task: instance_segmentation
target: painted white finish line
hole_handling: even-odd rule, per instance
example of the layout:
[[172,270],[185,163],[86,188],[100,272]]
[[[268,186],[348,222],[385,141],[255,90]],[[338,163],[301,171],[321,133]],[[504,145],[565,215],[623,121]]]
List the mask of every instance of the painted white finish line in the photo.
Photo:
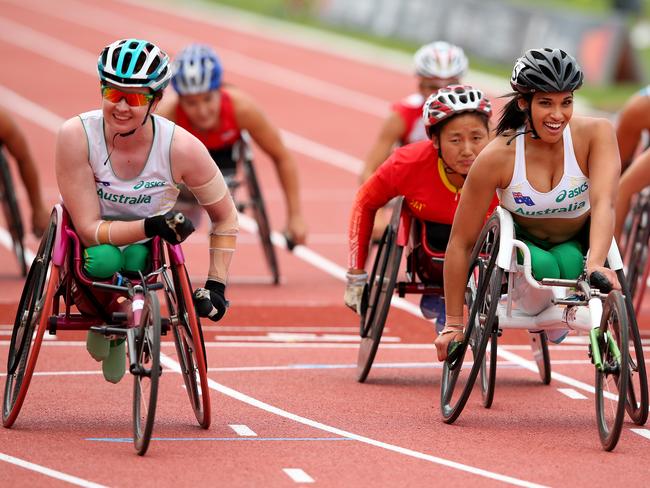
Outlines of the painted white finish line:
[[15,457],[0,452],[0,461],[6,462],[20,467],[29,470],[36,472],[55,479],[86,488],[106,488],[105,486],[52,469]]
[[584,400],[588,398],[579,392],[571,388],[558,388],[557,390],[561,393],[572,399],[580,400]]
[[636,428],[632,428],[631,431],[637,434],[650,440],[650,430],[648,429]]
[[283,468],[283,470],[294,482],[299,483],[314,483],[314,479],[301,469],[295,468]]
[[248,426],[240,424],[229,424],[229,427],[236,433],[240,436],[247,437],[253,437],[258,435],[251,429]]

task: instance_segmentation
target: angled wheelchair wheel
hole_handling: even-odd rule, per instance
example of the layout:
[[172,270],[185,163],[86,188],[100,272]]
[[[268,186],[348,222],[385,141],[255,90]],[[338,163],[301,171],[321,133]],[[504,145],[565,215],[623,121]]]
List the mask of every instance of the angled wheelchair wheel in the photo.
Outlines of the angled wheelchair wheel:
[[[503,279],[503,270],[496,265],[500,232],[499,217],[495,215],[485,224],[471,255],[469,276],[465,296],[465,304],[470,314],[464,332],[464,338],[453,361],[446,360],[443,366],[441,382],[441,411],[444,422],[453,423],[461,413],[473,389],[476,379],[482,368],[487,373],[497,361],[491,361],[488,367],[484,361],[487,345],[497,330],[498,324],[496,315],[498,303],[501,295],[501,287]],[[492,402],[489,396],[490,383],[488,380],[483,404]],[[473,361],[467,361],[467,354],[471,349]],[[492,393],[494,383],[492,380]],[[489,374],[485,377],[489,379]]]
[[271,227],[267,216],[265,204],[257,178],[252,161],[246,157],[242,163],[243,171],[251,202],[250,205],[253,215],[258,227],[258,231],[267,264],[271,273],[274,284],[279,284],[280,278],[278,261],[271,238]]
[[3,425],[9,428],[15,422],[24,401],[37,360],[43,336],[52,307],[53,298],[58,286],[59,269],[55,265],[50,269],[51,259],[57,227],[56,214],[53,212],[47,229],[43,236],[36,255],[28,274],[20,299],[15,319],[9,347],[7,370],[2,411]]
[[529,332],[529,339],[534,359],[537,365],[539,374],[543,384],[548,385],[551,381],[551,368],[550,355],[548,345],[548,339],[545,331],[538,332]]
[[207,365],[205,348],[201,326],[192,302],[192,295],[189,278],[185,266],[177,263],[172,268],[173,285],[167,288],[168,305],[173,325],[172,329],[178,360],[186,391],[188,395],[193,412],[199,425],[206,429],[210,426],[211,419],[210,397],[207,381]]
[[628,384],[628,394],[626,406],[628,414],[633,422],[638,425],[643,425],[648,421],[649,397],[647,373],[642,342],[639,330],[634,306],[627,285],[623,271],[619,269],[617,276],[622,286],[628,318],[629,328],[627,348],[628,354],[629,373]]
[[6,223],[12,239],[14,253],[17,259],[21,274],[24,278],[27,274],[27,267],[24,244],[24,228],[18,204],[9,167],[5,157],[0,150],[0,195],[2,203],[2,208]]
[[161,374],[160,357],[161,323],[160,307],[157,295],[153,291],[149,291],[145,296],[139,328],[136,332],[136,342],[135,346],[137,362],[137,369],[132,372],[134,376],[133,419],[134,444],[139,455],[144,455],[148,448],[155,419],[159,380]]
[[[488,345],[481,364],[479,375],[482,398],[482,403],[485,408],[490,408],[493,402],[495,389],[496,377],[497,356],[498,338],[498,330],[493,330],[490,334]],[[476,335],[477,328],[474,329]]]
[[613,290],[608,296],[604,303],[602,319],[598,333],[598,348],[603,368],[596,368],[595,388],[596,392],[596,411],[599,434],[602,446],[606,451],[611,451],[617,444],[622,428],[627,400],[628,380],[629,356],[626,352],[628,341],[628,316],[624,299],[621,293]]
[[357,362],[357,379],[360,383],[365,381],[371,368],[380,342],[395,286],[396,280],[400,265],[403,248],[397,244],[397,231],[401,209],[401,200],[395,207],[390,224],[386,228],[379,244],[367,287],[364,293],[364,303],[360,321],[360,333],[361,339]]
[[627,270],[625,274],[627,278],[627,283],[634,307],[637,313],[640,309],[647,284],[648,274],[648,242],[650,238],[650,205],[649,196],[645,195],[640,195],[632,216],[632,226],[628,235],[624,255]]

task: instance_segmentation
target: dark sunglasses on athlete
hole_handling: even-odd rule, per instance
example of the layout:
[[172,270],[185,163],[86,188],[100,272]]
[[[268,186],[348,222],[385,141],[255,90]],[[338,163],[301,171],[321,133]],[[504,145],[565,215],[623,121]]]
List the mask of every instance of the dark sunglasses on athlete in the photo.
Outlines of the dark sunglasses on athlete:
[[124,98],[126,102],[129,106],[137,107],[140,106],[146,106],[154,99],[155,95],[147,93],[127,93],[116,88],[104,85],[101,88],[102,97],[108,101],[117,104]]

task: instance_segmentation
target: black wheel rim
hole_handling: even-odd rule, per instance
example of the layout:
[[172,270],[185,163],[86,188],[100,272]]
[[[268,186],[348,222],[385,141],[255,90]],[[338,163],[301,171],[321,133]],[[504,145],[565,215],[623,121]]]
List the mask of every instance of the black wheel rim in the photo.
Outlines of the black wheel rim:
[[140,327],[136,333],[136,350],[138,371],[134,375],[134,396],[133,403],[134,441],[136,449],[139,455],[144,455],[148,448],[154,425],[157,401],[158,386],[160,374],[160,345],[161,325],[160,308],[156,294],[152,292],[148,292],[145,299]]
[[[598,345],[603,363],[603,370],[596,369],[596,409],[600,439],[604,450],[613,450],[619,439],[622,428],[625,410],[628,375],[628,356],[623,345],[628,342],[628,331],[627,314],[623,297],[620,292],[614,291],[609,294],[604,305]],[[609,342],[612,338],[621,352],[619,361],[616,357]]]

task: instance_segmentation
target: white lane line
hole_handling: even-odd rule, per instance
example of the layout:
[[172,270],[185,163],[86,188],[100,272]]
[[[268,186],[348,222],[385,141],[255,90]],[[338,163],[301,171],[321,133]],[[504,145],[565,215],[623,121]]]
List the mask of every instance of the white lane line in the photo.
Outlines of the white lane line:
[[256,437],[258,433],[256,433],[246,425],[240,424],[229,424],[229,427],[238,435],[244,437]]
[[557,390],[561,393],[572,399],[581,400],[585,400],[588,398],[582,394],[574,389],[570,388],[558,388]]
[[[265,335],[218,335],[214,336],[215,340],[220,341],[244,341],[267,342],[315,342],[317,343],[360,342],[360,338],[358,334],[353,335],[349,334],[326,334],[304,333],[294,333],[288,332],[286,333],[268,333]],[[382,336],[382,342],[396,343],[401,341],[400,337]]]
[[650,440],[650,431],[649,429],[637,428],[631,428],[630,430],[635,433],[641,436]]
[[[389,101],[335,84],[265,61],[219,46],[219,54],[230,72],[271,85],[348,109],[353,109],[362,113],[378,117],[385,117],[390,105]],[[194,37],[180,35],[170,30],[163,29],[140,20],[136,22],[104,8],[90,6],[82,2],[68,1],[63,8],[51,9],[48,2],[44,2],[40,5],[27,4],[20,0],[13,0],[14,3],[43,15],[61,19],[117,37],[126,37],[133,32],[146,32],[148,38],[157,40],[171,53],[197,41]],[[12,35],[25,35],[27,31],[19,28],[20,24],[9,21],[0,30],[6,29],[5,39]],[[54,44],[53,48],[57,49],[61,44],[61,40]],[[78,63],[86,63],[84,59],[80,58]],[[96,62],[96,54],[95,61],[87,66],[92,67]]]
[[314,479],[301,469],[297,468],[283,468],[283,470],[294,482],[299,483],[314,483]]
[[56,479],[78,486],[89,488],[106,488],[105,486],[55,470],[18,458],[2,453],[0,453],[0,460],[44,475]]
[[[483,477],[522,487],[537,488],[545,486],[493,472],[436,456],[431,455],[373,439],[294,414],[280,408],[261,401],[208,378],[208,384],[210,388],[232,398],[252,406],[287,419],[321,430],[377,447],[393,452]],[[173,359],[165,354],[161,353],[161,364],[176,372],[180,372],[180,365]]]

